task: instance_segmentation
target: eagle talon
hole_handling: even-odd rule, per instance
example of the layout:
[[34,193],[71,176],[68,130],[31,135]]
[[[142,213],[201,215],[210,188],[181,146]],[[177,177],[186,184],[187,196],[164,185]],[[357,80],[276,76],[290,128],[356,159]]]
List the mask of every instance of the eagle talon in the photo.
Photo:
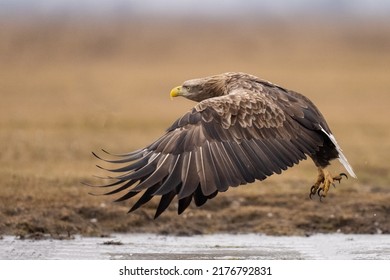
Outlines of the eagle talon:
[[316,194],[318,187],[317,187],[313,185],[310,190],[309,197],[311,200],[312,198],[312,196]]
[[323,201],[322,199],[326,197],[326,193],[324,189],[322,188],[320,188],[317,193],[319,197],[320,202],[324,202]]
[[348,177],[345,173],[341,173],[338,175],[333,177],[329,171],[325,168],[318,167],[318,175],[317,180],[314,185],[310,188],[310,191],[309,198],[312,199],[313,195],[317,194],[319,198],[319,199],[322,203],[324,197],[326,197],[328,192],[331,185],[335,188],[336,188],[335,180],[341,183],[342,177],[348,178]]
[[339,175],[332,178],[334,181],[338,181],[340,184],[343,176],[347,179],[348,179],[348,176],[344,173],[340,173]]

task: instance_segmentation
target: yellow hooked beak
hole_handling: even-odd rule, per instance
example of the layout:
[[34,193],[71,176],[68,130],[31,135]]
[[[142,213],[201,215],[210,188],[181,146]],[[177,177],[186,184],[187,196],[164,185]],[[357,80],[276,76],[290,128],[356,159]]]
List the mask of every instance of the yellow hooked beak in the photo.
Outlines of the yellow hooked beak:
[[170,93],[171,100],[174,96],[175,97],[180,96],[181,94],[181,86],[176,86],[178,87],[173,88]]

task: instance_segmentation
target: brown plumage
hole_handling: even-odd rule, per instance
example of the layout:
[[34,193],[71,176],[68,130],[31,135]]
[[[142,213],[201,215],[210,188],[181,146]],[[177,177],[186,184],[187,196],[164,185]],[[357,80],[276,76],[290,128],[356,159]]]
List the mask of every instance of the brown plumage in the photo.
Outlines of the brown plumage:
[[264,179],[274,173],[278,174],[302,160],[311,157],[319,170],[317,181],[311,189],[310,196],[316,193],[323,198],[334,180],[341,181],[341,176],[332,177],[326,168],[332,160],[338,158],[352,176],[356,177],[331,132],[323,116],[313,103],[303,95],[283,88],[245,73],[226,73],[218,75],[186,81],[182,86],[174,88],[171,92],[171,97],[182,96],[199,103],[191,110],[176,121],[163,136],[145,148],[127,154],[119,155],[117,160],[106,161],[115,164],[124,164],[123,167],[106,170],[121,174],[114,177],[108,177],[112,182],[100,187],[116,187],[106,194],[124,193],[117,201],[122,201],[140,195],[138,200],[128,212],[134,211],[155,196],[161,197],[155,216],[159,216],[176,196],[178,200],[178,214],[182,213],[194,199],[196,206],[201,206],[209,199],[233,187]]

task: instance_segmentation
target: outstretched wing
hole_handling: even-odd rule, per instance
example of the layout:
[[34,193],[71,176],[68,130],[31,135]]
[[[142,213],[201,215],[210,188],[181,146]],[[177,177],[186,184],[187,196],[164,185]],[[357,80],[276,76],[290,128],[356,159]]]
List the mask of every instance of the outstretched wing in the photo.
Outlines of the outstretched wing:
[[196,206],[203,205],[207,200],[216,196],[218,192],[224,192],[229,188],[264,179],[274,173],[279,173],[317,151],[322,144],[324,138],[316,131],[327,125],[322,123],[322,117],[315,108],[298,94],[264,82],[256,82],[248,86],[239,87],[228,95],[204,100],[175,122],[162,137],[145,148],[123,155],[119,155],[117,160],[106,161],[115,164],[124,164],[123,167],[106,170],[120,174],[111,178],[113,182],[101,187],[116,187],[106,194],[125,192],[117,201],[123,201],[141,193],[140,198],[129,211],[133,211],[150,200],[154,196],[161,196],[155,217],[162,213],[176,196],[178,200],[178,214],[182,213],[194,199]]

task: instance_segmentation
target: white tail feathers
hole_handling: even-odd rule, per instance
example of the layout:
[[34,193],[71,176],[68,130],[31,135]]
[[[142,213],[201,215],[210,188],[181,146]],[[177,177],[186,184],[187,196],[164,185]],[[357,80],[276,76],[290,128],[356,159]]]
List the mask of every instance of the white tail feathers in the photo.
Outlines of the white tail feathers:
[[341,163],[352,177],[357,178],[357,177],[347,159],[342,152],[342,150],[338,144],[334,136],[326,131],[321,127],[322,132],[324,132],[329,138],[335,146],[339,154],[339,158],[338,158]]

